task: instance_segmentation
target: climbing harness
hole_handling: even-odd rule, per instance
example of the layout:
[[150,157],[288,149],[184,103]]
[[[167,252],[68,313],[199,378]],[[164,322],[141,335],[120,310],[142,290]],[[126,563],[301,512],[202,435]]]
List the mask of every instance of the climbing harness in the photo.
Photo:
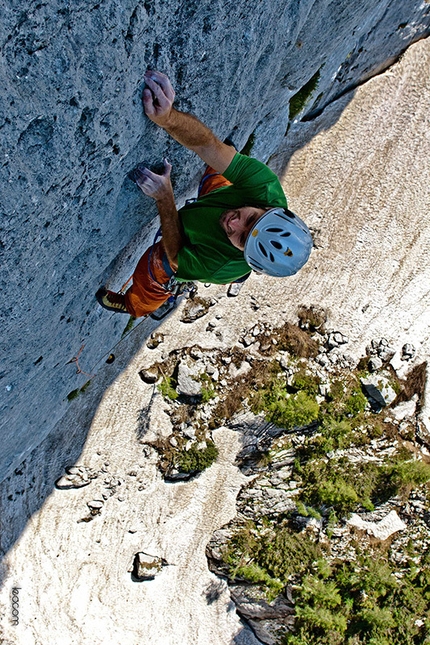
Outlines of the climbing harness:
[[[209,174],[203,176],[201,180],[199,185],[197,194],[198,194],[199,197],[204,184],[209,178],[220,175],[222,173],[216,172]],[[196,199],[198,198],[194,198],[194,201],[198,200]]]

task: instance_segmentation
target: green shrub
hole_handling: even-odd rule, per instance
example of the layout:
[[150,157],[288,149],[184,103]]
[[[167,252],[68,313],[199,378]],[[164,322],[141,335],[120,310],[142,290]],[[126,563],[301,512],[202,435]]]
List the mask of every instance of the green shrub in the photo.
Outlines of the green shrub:
[[158,387],[159,390],[164,397],[172,400],[176,400],[179,396],[173,384],[173,379],[170,377],[164,377]]
[[293,380],[293,387],[299,390],[303,390],[304,391],[311,396],[315,397],[318,393],[318,387],[320,383],[320,377],[307,373],[305,370],[301,370],[295,374]]
[[356,417],[364,411],[367,405],[367,399],[361,390],[361,386],[357,376],[351,372],[346,379],[342,380],[336,379],[331,384],[327,402],[323,406],[323,411],[338,420],[348,417]]
[[296,612],[295,633],[284,636],[283,643],[290,645],[381,645],[428,645],[430,634],[425,620],[423,628],[416,624],[417,619],[429,618],[430,569],[427,554],[423,557],[419,575],[415,571],[399,580],[393,575],[394,568],[385,557],[376,553],[367,556],[357,555],[357,560],[352,562],[332,563],[331,567],[318,565],[317,570],[305,575],[295,592]]
[[385,497],[387,493],[386,483],[387,479],[384,467],[371,462],[362,464],[353,463],[343,457],[338,459],[322,460],[309,460],[304,463],[297,460],[294,467],[294,475],[300,477],[302,490],[299,498],[306,504],[318,508],[324,506],[332,508],[335,512],[341,515],[357,510],[359,503],[368,509],[373,508],[374,501]]
[[270,534],[266,534],[261,537],[259,543],[259,547],[256,560],[271,576],[285,581],[291,573],[296,573],[304,574],[312,568],[313,563],[321,557],[321,548],[316,544],[305,534],[298,534],[294,533],[287,527],[282,527]]
[[354,488],[340,477],[333,480],[325,481],[315,487],[314,493],[320,504],[332,507],[336,509],[340,512],[346,512],[355,508],[359,500],[356,492]]
[[91,379],[90,379],[80,388],[80,392],[83,393],[88,389],[91,383]]
[[344,405],[344,413],[348,416],[354,417],[364,411],[367,405],[368,401],[366,397],[361,390],[357,389],[353,389],[351,393],[346,399]]
[[346,419],[338,420],[328,415],[324,415],[320,427],[320,435],[309,439],[309,444],[313,454],[325,454],[331,451],[348,448],[355,442],[356,436],[352,430],[350,421]]
[[296,613],[297,617],[307,624],[308,628],[320,630],[324,633],[335,631],[344,634],[347,627],[346,617],[342,614],[333,612],[324,607],[312,607],[306,606],[304,607],[298,607]]
[[[321,548],[310,539],[308,535],[295,533],[286,526],[278,526],[270,531],[265,530],[262,534],[258,533],[254,523],[249,522],[234,535],[223,555],[223,559],[230,567],[231,576],[242,567],[252,562],[260,568],[255,573],[260,570],[265,571],[271,580],[280,581],[285,585],[290,574],[294,573],[305,574],[312,570],[313,563],[321,558]],[[261,572],[257,575],[262,576]]]
[[78,397],[80,393],[84,393],[87,390],[91,383],[91,379],[90,379],[80,388],[78,388],[70,392],[67,396],[67,401],[71,401]]
[[293,395],[288,393],[284,384],[274,381],[271,387],[266,389],[260,393],[259,402],[257,411],[264,410],[268,420],[287,429],[305,426],[317,419],[319,410],[318,403],[305,392],[301,391]]
[[317,510],[310,506],[306,507],[302,502],[298,501],[296,504],[296,509],[298,514],[304,517],[309,517],[309,516],[318,520],[320,520],[322,516],[321,515]]
[[234,578],[238,577],[243,578],[252,583],[262,585],[266,587],[266,594],[269,601],[272,600],[281,593],[285,585],[279,580],[268,575],[266,571],[255,563],[251,563],[249,564],[243,565],[236,568],[233,575]]
[[304,517],[307,517],[309,514],[307,508],[302,502],[298,501],[296,504],[296,509],[298,514]]
[[[355,558],[345,561],[334,560],[330,564],[322,555],[321,548],[306,535],[293,533],[285,524],[274,525],[259,533],[254,522],[249,522],[232,538],[223,558],[230,566],[230,571],[263,589],[269,600],[282,591],[293,573],[295,582],[294,595],[296,618],[293,631],[284,635],[281,640],[286,645],[430,645],[430,631],[428,627],[430,598],[430,549],[422,555],[419,567],[412,562],[401,578],[395,577],[395,566],[383,552],[375,551],[364,555],[357,551]],[[418,619],[424,620],[424,625],[420,626]]]
[[216,393],[213,383],[212,379],[206,374],[201,374],[200,378],[202,382],[201,393],[201,400],[203,404],[215,397]]
[[357,619],[360,624],[361,622],[361,632],[377,633],[381,631],[386,631],[391,628],[395,627],[396,623],[391,612],[388,608],[381,608],[377,606],[374,606],[370,608],[365,608],[357,613]]
[[391,472],[391,476],[394,481],[398,483],[399,487],[404,486],[418,486],[425,483],[430,480],[430,465],[427,464],[421,461],[404,461],[393,466]]
[[184,450],[178,454],[176,464],[177,468],[182,472],[200,472],[209,467],[216,459],[218,455],[218,449],[212,441],[208,441],[205,449],[199,449],[195,446],[193,446],[187,451]]
[[201,400],[204,404],[210,400],[215,397],[216,393],[214,388],[209,386],[209,387],[202,386],[201,393]]

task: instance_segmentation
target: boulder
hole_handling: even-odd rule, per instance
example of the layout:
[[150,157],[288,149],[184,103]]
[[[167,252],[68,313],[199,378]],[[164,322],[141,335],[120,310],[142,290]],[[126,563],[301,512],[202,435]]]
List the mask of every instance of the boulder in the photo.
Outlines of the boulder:
[[416,412],[417,400],[416,395],[413,399],[399,403],[396,407],[392,408],[391,412],[396,421],[400,422],[406,419],[414,418]]
[[152,580],[161,571],[164,563],[163,559],[157,556],[150,555],[143,552],[138,552],[134,558],[132,575],[137,581]]
[[388,515],[378,522],[374,522],[363,520],[358,514],[354,513],[351,516],[347,521],[349,525],[365,531],[374,537],[382,541],[387,539],[396,532],[404,530],[407,528],[406,524],[401,520],[396,511],[392,510]]
[[202,390],[202,383],[199,377],[202,371],[199,367],[197,363],[192,363],[184,359],[179,362],[177,385],[177,391],[181,394],[192,397],[201,395]]
[[381,374],[374,374],[368,377],[364,377],[360,379],[364,393],[368,398],[373,410],[378,411],[384,407],[390,405],[395,400],[397,395],[390,383],[388,378]]
[[279,630],[284,631],[294,623],[294,609],[291,602],[282,596],[279,596],[269,604],[262,593],[255,586],[235,585],[230,587],[230,592],[238,613],[251,627],[259,641],[267,645],[275,645],[279,640]]
[[327,336],[327,344],[330,349],[336,348],[340,346],[349,342],[349,338],[340,332],[338,331],[332,331]]
[[369,359],[368,365],[369,369],[371,372],[375,372],[382,368],[383,364],[382,360],[378,356],[374,356]]
[[158,332],[153,332],[155,333],[152,333],[150,338],[147,343],[147,347],[150,349],[156,349],[160,344],[164,342],[164,336],[163,334]]
[[139,375],[143,382],[147,383],[148,384],[152,384],[156,383],[159,377],[158,371],[154,369],[143,369],[139,371]]

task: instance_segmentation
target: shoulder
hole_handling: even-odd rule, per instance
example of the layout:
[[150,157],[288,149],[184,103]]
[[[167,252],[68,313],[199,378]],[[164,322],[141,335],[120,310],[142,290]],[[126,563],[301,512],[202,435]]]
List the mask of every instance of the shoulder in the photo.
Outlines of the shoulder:
[[253,158],[237,153],[229,166],[223,175],[233,184],[234,188],[246,194],[247,198],[266,205],[286,207],[287,201],[278,177],[268,166],[257,159]]
[[257,159],[238,153],[236,153],[233,159],[223,175],[230,181],[234,183],[241,179],[259,176],[269,178],[272,180],[279,181],[275,173],[265,164]]

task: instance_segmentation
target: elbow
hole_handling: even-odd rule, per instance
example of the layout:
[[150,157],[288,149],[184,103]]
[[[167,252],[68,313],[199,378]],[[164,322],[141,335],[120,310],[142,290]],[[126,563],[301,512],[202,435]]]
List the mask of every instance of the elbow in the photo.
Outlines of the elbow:
[[170,250],[170,253],[166,248],[166,253],[167,259],[172,270],[176,273],[176,272],[178,268],[178,254],[180,249],[177,249],[177,251],[173,250]]

